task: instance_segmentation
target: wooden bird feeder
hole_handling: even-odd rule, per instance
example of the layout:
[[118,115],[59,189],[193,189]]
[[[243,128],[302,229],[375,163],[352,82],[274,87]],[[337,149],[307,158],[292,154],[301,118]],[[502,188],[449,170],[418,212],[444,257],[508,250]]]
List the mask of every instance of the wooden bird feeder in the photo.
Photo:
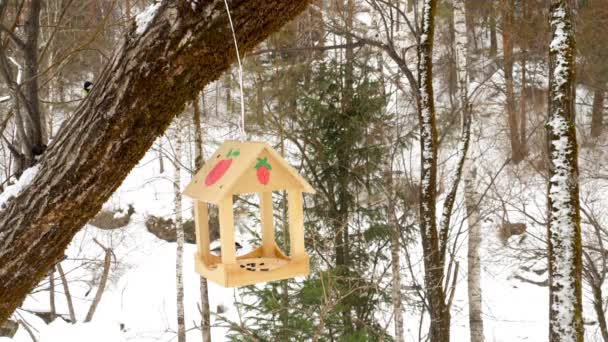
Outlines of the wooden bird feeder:
[[[309,274],[309,257],[305,250],[304,241],[303,210],[303,192],[314,193],[314,189],[274,150],[267,143],[251,142],[227,141],[214,153],[184,190],[184,194],[194,200],[196,233],[198,251],[195,256],[196,271],[209,280],[226,287],[235,287],[305,275]],[[260,199],[261,224],[262,228],[262,245],[249,253],[237,257],[234,234],[233,195],[246,194],[257,193]],[[289,256],[276,245],[273,221],[272,191],[286,190],[288,195],[288,204],[290,247]],[[210,254],[208,204],[216,204],[219,209],[219,220],[221,256]]]

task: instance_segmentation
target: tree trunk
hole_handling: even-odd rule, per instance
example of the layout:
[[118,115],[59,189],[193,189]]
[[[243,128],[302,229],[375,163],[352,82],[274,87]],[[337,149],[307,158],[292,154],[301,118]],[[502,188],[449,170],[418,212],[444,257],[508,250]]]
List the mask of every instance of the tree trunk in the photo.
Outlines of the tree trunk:
[[[281,302],[283,309],[280,314],[280,318],[282,325],[282,336],[289,336],[289,325],[290,305],[289,280],[281,280]],[[282,230],[283,246],[281,246],[285,251],[290,250],[289,241],[290,241],[289,230],[289,216],[288,209],[287,192],[283,190],[280,202],[280,206],[282,222]],[[279,116],[279,147],[280,155],[285,156],[285,135],[283,121],[283,116]]]
[[[38,95],[38,54],[38,40],[40,28],[40,22],[41,0],[31,0],[29,3],[29,11],[24,26],[25,35],[24,56],[25,65],[24,70],[24,94],[27,102],[23,104],[27,110],[30,120],[26,120],[27,133],[32,145],[28,148],[40,148],[47,142],[42,139],[45,134],[45,121],[40,110]],[[35,160],[27,160],[28,166],[33,164]]]
[[[232,40],[223,0],[201,2],[193,8],[191,2],[161,3],[154,17],[141,35],[134,28],[99,77],[96,86],[70,119],[63,126],[40,162],[39,170],[28,187],[9,203],[0,215],[0,286],[0,322],[4,322],[21,303],[29,292],[63,256],[65,248],[85,223],[92,218],[176,115],[208,84],[219,77],[236,58],[233,45],[226,43]],[[238,45],[244,52],[248,51],[306,7],[308,0],[234,0],[230,2]]]
[[[198,99],[201,95],[203,97],[203,107],[205,102],[204,99],[205,94],[201,92],[200,96],[197,97],[193,103],[193,121],[195,136],[195,173],[204,165],[203,142],[203,137],[201,123],[201,110],[199,106]],[[210,309],[208,291],[208,283],[206,278],[200,276],[201,314],[201,324],[202,342],[211,342],[210,319]],[[205,110],[204,106],[203,108],[203,112]]]
[[[344,291],[348,291],[349,287],[348,281],[350,268],[349,248],[350,244],[349,228],[351,188],[349,188],[350,180],[350,174],[348,173],[351,163],[351,159],[349,153],[340,153],[337,157],[337,163],[341,172],[338,177],[337,194],[337,211],[336,254],[336,264],[339,274],[339,280],[340,286]],[[340,114],[345,122],[347,121],[352,112],[352,102],[354,90],[354,65],[355,61],[352,35],[347,35],[346,39],[346,43],[349,47],[344,50],[344,78],[341,93]],[[342,316],[344,331],[345,335],[350,335],[353,331],[352,307],[350,299],[346,298],[341,305],[342,309]],[[340,14],[344,16],[345,24],[345,28],[347,32],[352,32],[354,20],[354,0],[343,0]],[[345,144],[341,147],[345,150],[352,147]]]
[[195,172],[196,172],[202,167],[204,163],[203,144],[203,137],[201,123],[201,110],[199,104],[199,96],[192,102],[193,112],[193,121],[195,141],[195,158],[194,162]]
[[[391,229],[390,240],[391,255],[392,277],[392,300],[395,331],[395,342],[404,342],[403,298],[401,287],[401,243],[400,238],[401,234],[400,227],[397,217],[396,204],[398,199],[395,186],[395,179],[393,171],[392,161],[387,164],[384,172],[387,180],[387,188],[386,193],[388,194],[387,205],[387,220]],[[386,81],[384,77],[384,60],[381,52],[378,56],[378,69],[380,73],[380,84],[383,91],[382,95],[386,97]],[[391,135],[386,135],[383,143],[391,144]],[[410,209],[406,207],[406,212]]]
[[449,91],[450,105],[455,109],[458,96],[457,94],[458,82],[456,59],[456,28],[455,26],[461,24],[456,22],[456,20],[460,20],[462,18],[455,18],[454,6],[449,6],[447,10],[448,10],[449,23],[448,27],[449,31],[449,44],[448,81],[448,87]]
[[593,304],[596,314],[602,338],[604,342],[608,342],[608,329],[604,309],[604,300],[601,281],[598,281],[601,279],[590,279],[590,285],[592,290],[593,296]]
[[[395,214],[395,198],[389,198],[389,209],[387,214],[389,218],[389,225],[391,229],[391,233],[390,237],[391,241],[390,247],[391,251],[392,281],[392,299],[395,330],[395,342],[403,342],[404,338],[403,305],[401,291],[401,282],[400,243],[400,233]],[[392,175],[390,175],[392,184]]]
[[582,258],[577,153],[574,104],[574,36],[571,19],[571,9],[568,0],[551,0],[550,20],[552,39],[549,50],[549,99],[548,120],[546,124],[550,159],[548,193],[548,255],[550,298],[549,325],[549,338],[551,342],[573,341],[582,342],[584,333],[581,288]]
[[181,170],[182,140],[181,135],[182,131],[181,118],[177,117],[175,121],[175,154],[173,162],[174,168],[174,177],[173,181],[174,195],[175,226],[176,232],[176,292],[177,342],[185,342],[186,340],[184,305],[183,266],[184,232],[182,222],[182,206],[181,183]]
[[514,28],[513,24],[514,0],[502,0],[502,14],[503,28],[502,32],[503,44],[503,65],[506,88],[506,103],[505,110],[507,114],[510,137],[511,151],[511,161],[516,164],[523,160],[523,154],[521,150],[519,128],[516,109],[514,89],[513,72],[513,36]]
[[472,0],[466,0],[462,2],[463,6],[465,20],[466,32],[466,41],[468,42],[467,49],[467,53],[464,57],[466,61],[466,65],[468,66],[468,77],[472,79],[477,78],[472,69],[473,63],[473,58],[476,51],[479,51],[475,29],[475,15],[474,10],[479,7],[479,3]]
[[[527,63],[525,51],[521,51],[521,63],[522,69],[520,97],[519,124],[519,145],[523,156],[527,155],[527,139],[526,132],[527,128],[526,101],[526,95],[525,95],[527,79],[526,67]],[[525,3],[522,7],[526,8]]]
[[57,315],[55,299],[55,272],[54,268],[52,268],[49,274],[49,299],[51,319],[54,320],[54,319]]
[[490,9],[489,14],[490,36],[490,46],[489,55],[491,60],[496,60],[497,52],[498,48],[497,43],[496,16],[496,9],[492,0],[489,5]]
[[[460,104],[463,115],[463,121],[469,125],[463,133],[467,135],[463,145],[467,148],[463,151],[462,160],[464,165],[460,166],[465,179],[465,204],[467,212],[468,232],[468,271],[467,275],[469,304],[470,342],[483,342],[484,340],[481,300],[480,269],[479,249],[481,240],[480,221],[478,196],[475,190],[475,170],[466,156],[470,139],[472,108],[469,102],[469,77],[472,67],[471,60],[467,57],[471,52],[471,35],[465,31],[464,19],[470,8],[465,6],[466,0],[453,0],[454,13],[457,19],[456,32],[456,47],[459,67],[458,71],[460,87]],[[450,227],[442,226],[443,231]]]
[[592,111],[591,130],[591,137],[598,137],[602,134],[603,128],[604,103],[605,101],[605,90],[602,88],[596,88],[594,92]]
[[95,297],[85,318],[84,322],[90,322],[93,318],[93,316],[99,303],[100,302],[107,283],[111,267],[112,249],[104,246],[98,243],[104,250],[105,253],[103,269],[102,275],[96,292]]
[[62,267],[60,263],[59,262],[56,266],[61,279],[64,292],[66,299],[67,304],[70,318],[72,324],[76,324],[76,318],[74,309],[72,299],[69,288],[69,284],[66,277]]
[[465,179],[465,202],[467,215],[468,231],[468,252],[467,256],[468,266],[468,275],[467,279],[468,291],[468,299],[470,334],[470,342],[484,342],[482,309],[481,270],[479,252],[482,237],[479,205],[480,201],[479,195],[475,189],[476,179],[476,170],[474,166],[468,164]]
[[420,43],[418,53],[418,74],[419,96],[417,96],[417,103],[420,131],[421,161],[420,214],[420,231],[423,250],[425,271],[425,289],[429,304],[430,324],[430,342],[450,342],[450,313],[446,305],[442,282],[444,277],[439,238],[437,228],[435,207],[436,203],[437,153],[438,140],[435,119],[435,112],[432,79],[432,56],[434,33],[434,18],[437,4],[437,0],[425,0],[422,9],[422,27]]

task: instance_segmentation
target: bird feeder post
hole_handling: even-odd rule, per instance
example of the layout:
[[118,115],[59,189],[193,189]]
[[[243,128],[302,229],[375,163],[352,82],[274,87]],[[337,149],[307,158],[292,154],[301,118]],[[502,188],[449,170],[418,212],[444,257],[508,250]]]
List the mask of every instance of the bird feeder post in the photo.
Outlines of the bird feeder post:
[[293,190],[288,190],[288,207],[290,238],[290,254],[292,258],[298,258],[306,255],[304,244],[303,214],[303,199],[301,191]]
[[220,231],[221,253],[221,260],[223,264],[236,264],[236,252],[234,232],[233,202],[232,195],[227,195],[219,204],[219,215]]
[[262,228],[262,243],[263,255],[266,257],[270,257],[274,256],[275,244],[275,237],[273,217],[273,211],[272,192],[262,192],[259,194],[260,198],[261,222]]
[[210,252],[209,248],[210,244],[209,223],[208,210],[208,204],[201,201],[195,200],[195,230],[199,256],[207,265],[210,261]]

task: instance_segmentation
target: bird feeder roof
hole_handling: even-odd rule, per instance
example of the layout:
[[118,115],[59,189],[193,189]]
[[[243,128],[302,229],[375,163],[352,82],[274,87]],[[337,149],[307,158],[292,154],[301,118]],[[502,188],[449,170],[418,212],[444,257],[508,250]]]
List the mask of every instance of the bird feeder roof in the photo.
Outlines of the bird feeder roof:
[[311,193],[315,192],[311,185],[272,148],[268,144],[261,142],[226,141],[219,148],[207,161],[184,190],[183,194],[189,197],[203,202],[217,204],[227,196],[235,194],[253,193],[283,190],[294,190]]

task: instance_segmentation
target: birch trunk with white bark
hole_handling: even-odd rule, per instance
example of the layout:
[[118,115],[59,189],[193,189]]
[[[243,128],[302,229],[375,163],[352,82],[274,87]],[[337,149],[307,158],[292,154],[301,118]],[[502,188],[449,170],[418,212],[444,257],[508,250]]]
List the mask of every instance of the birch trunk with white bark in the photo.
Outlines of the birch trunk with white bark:
[[[481,240],[479,206],[479,197],[475,188],[475,179],[476,171],[469,158],[465,163],[463,172],[465,185],[465,205],[467,214],[468,232],[468,239],[467,274],[470,342],[484,342],[480,278],[481,273],[480,266],[479,251]],[[457,75],[459,86],[459,104],[464,118],[470,120],[472,115],[468,92],[470,71],[472,67],[469,56],[471,52],[471,38],[469,30],[466,24],[467,13],[466,0],[453,0],[455,32]]]
[[468,301],[470,332],[470,342],[484,342],[484,337],[482,311],[481,267],[479,252],[482,240],[479,204],[480,204],[480,198],[476,188],[476,168],[467,161],[465,176],[465,201],[468,229],[468,249],[467,253],[468,271],[467,283],[468,293]]
[[548,228],[548,255],[550,298],[549,323],[549,341],[554,342],[582,342],[584,334],[582,314],[582,257],[578,171],[578,150],[576,136],[574,102],[574,57],[575,51],[571,9],[569,0],[552,0],[550,10],[551,43],[549,49],[549,101],[547,130],[549,161],[548,208],[549,217]]
[[178,342],[186,342],[184,302],[183,267],[184,233],[182,222],[182,206],[181,183],[181,168],[182,140],[181,135],[182,129],[181,118],[178,117],[175,122],[175,133],[174,137],[175,145],[175,154],[173,162],[174,168],[174,177],[173,181],[174,195],[175,224],[176,234],[176,296],[177,338]]

